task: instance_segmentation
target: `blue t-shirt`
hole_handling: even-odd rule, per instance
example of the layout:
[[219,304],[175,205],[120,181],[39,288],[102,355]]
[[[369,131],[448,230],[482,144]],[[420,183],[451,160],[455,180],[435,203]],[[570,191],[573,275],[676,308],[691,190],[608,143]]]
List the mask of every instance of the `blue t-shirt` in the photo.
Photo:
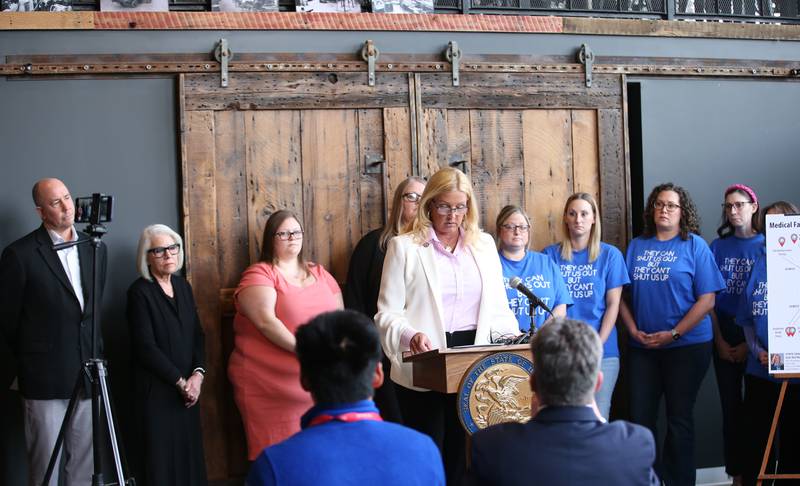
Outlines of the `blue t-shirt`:
[[[606,308],[606,290],[624,286],[630,282],[622,254],[616,247],[601,242],[599,255],[594,262],[589,262],[589,253],[588,249],[572,252],[572,261],[567,261],[562,258],[560,244],[553,244],[542,251],[560,266],[560,270],[574,303],[568,309],[567,314],[570,318],[583,321],[599,331]],[[619,356],[616,327],[613,327],[604,346],[604,358]]]
[[[767,272],[766,257],[763,245],[760,254],[752,268],[750,277],[744,289],[736,317],[736,323],[743,327],[750,327],[754,329],[757,341],[763,349],[768,350],[768,319]],[[749,350],[746,365],[746,373],[764,379],[777,381],[770,377],[767,367],[762,365],[757,357]]]
[[[525,285],[551,309],[562,304],[571,305],[573,301],[562,277],[558,266],[547,256],[542,253],[527,250],[525,257],[519,261],[508,260],[500,251],[500,257],[509,305],[517,318],[521,332],[530,329],[530,306],[529,299],[516,289],[508,286],[509,281],[514,277],[519,276]],[[550,317],[542,308],[537,307],[534,316],[534,323],[537,329]]]
[[[702,238],[694,233],[686,240],[682,240],[679,235],[667,241],[660,241],[654,237],[638,237],[633,239],[628,247],[626,261],[631,283],[632,311],[639,329],[647,333],[671,330],[685,315],[701,295],[725,289],[725,283],[718,269],[708,245]],[[669,348],[707,342],[713,338],[710,316],[706,315],[697,325],[678,340],[665,346]],[[638,341],[630,339],[631,346],[643,347]]]
[[723,238],[716,239],[711,243],[710,247],[718,267],[726,283],[726,287],[716,296],[715,309],[718,315],[723,314],[729,316],[735,316],[739,308],[739,303],[750,276],[755,260],[763,253],[764,243],[764,236],[760,234],[749,238],[740,238],[733,235]]

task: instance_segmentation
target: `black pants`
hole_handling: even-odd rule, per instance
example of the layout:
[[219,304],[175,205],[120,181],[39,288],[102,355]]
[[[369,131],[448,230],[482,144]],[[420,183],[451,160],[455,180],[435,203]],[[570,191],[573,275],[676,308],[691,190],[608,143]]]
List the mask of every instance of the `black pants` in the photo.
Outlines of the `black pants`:
[[[431,437],[441,452],[448,484],[453,485],[459,484],[465,472],[466,466],[466,434],[458,417],[457,406],[457,395],[440,393],[434,391],[420,392],[395,384],[395,390],[404,424]],[[475,331],[461,331],[446,335],[447,347],[474,344]]]
[[466,465],[466,436],[457,414],[457,405],[456,394],[445,394],[433,391],[425,392],[419,392],[396,384],[395,389],[405,425],[425,434],[431,437],[439,449],[444,463],[447,484],[458,484],[464,474]]
[[391,371],[391,361],[384,355],[382,361],[383,369],[385,378],[383,384],[376,390],[373,398],[383,420],[398,423],[403,423],[402,417],[395,390],[396,384],[389,379]]
[[[771,425],[780,390],[781,384],[746,374],[744,407],[747,420],[744,422],[747,448],[742,469],[743,485],[755,485],[768,438]],[[790,385],[787,390],[778,427],[767,466],[766,473],[775,472],[789,474],[800,474],[800,419],[797,412],[800,408],[800,385]],[[782,480],[776,482],[777,485],[786,484],[796,484],[796,480]]]
[[714,348],[713,359],[722,412],[723,449],[726,473],[731,476],[737,476],[742,474],[742,464],[744,457],[744,431],[746,419],[744,408],[743,392],[745,363],[735,363],[721,359]]
[[667,424],[667,430],[663,447],[657,447],[656,471],[667,486],[694,486],[696,473],[694,459],[695,442],[694,425],[694,406],[700,385],[708,369],[711,358],[711,342],[664,349],[643,349],[630,346],[628,360],[628,377],[630,389],[630,409],[632,421],[650,429],[658,442],[658,434],[656,428],[658,408],[662,395],[665,400]]

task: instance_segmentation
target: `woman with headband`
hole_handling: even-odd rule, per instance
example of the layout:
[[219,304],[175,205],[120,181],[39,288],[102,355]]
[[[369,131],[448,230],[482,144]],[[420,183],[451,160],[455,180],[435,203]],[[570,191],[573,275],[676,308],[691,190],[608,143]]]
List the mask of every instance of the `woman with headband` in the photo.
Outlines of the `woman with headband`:
[[714,332],[713,359],[722,410],[723,426],[723,448],[726,472],[738,485],[741,480],[744,440],[743,434],[744,424],[742,391],[747,353],[747,345],[742,328],[735,323],[734,319],[755,262],[759,254],[763,252],[764,238],[760,231],[758,199],[753,189],[743,184],[733,184],[725,190],[722,208],[722,222],[717,231],[719,237],[711,243],[711,249],[719,269],[727,285],[717,296],[714,310],[711,314]]

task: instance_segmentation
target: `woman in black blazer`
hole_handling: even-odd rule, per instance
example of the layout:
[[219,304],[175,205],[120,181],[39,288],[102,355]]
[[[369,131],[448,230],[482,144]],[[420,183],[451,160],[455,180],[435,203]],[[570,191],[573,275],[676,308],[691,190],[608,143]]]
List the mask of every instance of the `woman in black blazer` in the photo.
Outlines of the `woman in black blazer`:
[[137,474],[138,483],[148,485],[203,485],[207,484],[198,403],[204,375],[204,335],[197,313],[191,287],[185,279],[175,274],[183,265],[182,238],[166,225],[152,225],[144,229],[140,238],[137,255],[137,268],[141,277],[132,284],[128,291],[127,315],[131,337],[135,387],[135,412],[139,447]]

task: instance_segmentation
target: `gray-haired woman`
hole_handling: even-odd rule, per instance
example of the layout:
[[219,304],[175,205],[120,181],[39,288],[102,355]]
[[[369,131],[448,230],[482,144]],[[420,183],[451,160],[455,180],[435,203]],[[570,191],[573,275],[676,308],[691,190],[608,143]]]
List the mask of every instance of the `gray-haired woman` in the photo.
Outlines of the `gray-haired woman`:
[[204,460],[198,403],[205,371],[204,350],[204,335],[197,313],[191,287],[186,280],[175,274],[183,266],[183,251],[182,238],[168,226],[157,224],[146,227],[140,237],[137,254],[137,267],[140,277],[128,289],[127,316],[131,339],[135,389],[135,410],[138,454],[137,475],[141,483],[148,485],[177,484],[203,485],[207,483]]

